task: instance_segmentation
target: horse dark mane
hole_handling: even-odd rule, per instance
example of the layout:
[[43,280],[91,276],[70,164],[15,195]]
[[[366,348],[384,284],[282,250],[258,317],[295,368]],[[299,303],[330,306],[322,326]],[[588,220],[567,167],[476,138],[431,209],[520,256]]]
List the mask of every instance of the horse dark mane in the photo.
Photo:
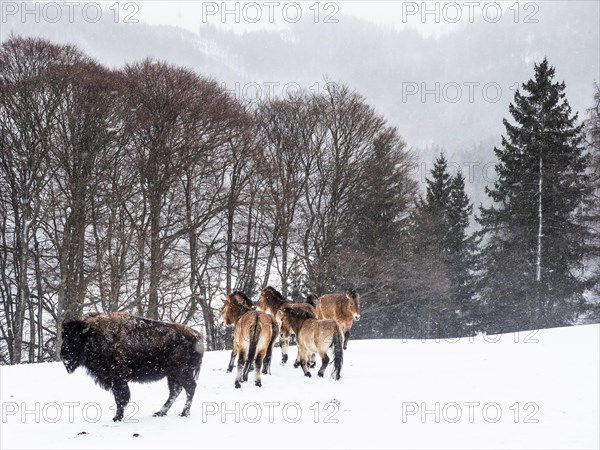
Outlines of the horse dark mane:
[[277,310],[290,303],[279,291],[272,287],[268,286],[262,290],[261,297],[273,311]]
[[314,307],[316,307],[316,302],[317,296],[311,293],[308,293],[306,297],[305,303],[309,304]]
[[236,290],[230,294],[230,296],[238,299],[239,300],[248,307],[252,309],[254,305],[253,304],[252,300],[250,300],[248,296],[243,292],[238,290]]
[[251,306],[248,306],[247,302],[242,303],[236,299],[238,298],[231,294],[227,296],[230,310],[233,317],[236,323],[241,317],[241,316],[248,312],[253,310]]
[[315,319],[315,316],[309,312],[303,309],[297,308],[287,305],[282,308],[283,312],[291,318],[299,320]]
[[271,286],[267,286],[264,290],[269,291],[275,296],[282,300],[287,302],[288,301],[278,290]]

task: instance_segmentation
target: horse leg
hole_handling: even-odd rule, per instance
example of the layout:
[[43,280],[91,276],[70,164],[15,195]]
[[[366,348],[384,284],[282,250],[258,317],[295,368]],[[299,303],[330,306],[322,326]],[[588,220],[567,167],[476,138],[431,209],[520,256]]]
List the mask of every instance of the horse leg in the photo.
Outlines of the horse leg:
[[180,415],[181,417],[185,417],[189,416],[191,406],[197,384],[193,376],[193,374],[191,371],[186,374],[187,375],[182,382],[183,387],[186,392],[186,400],[185,405]]
[[301,352],[300,345],[297,340],[297,336],[296,338],[297,356],[293,366],[295,368],[297,368],[301,366]]
[[232,372],[233,370],[236,354],[234,349],[233,351],[232,349],[230,361],[228,367],[227,372]]
[[260,387],[262,386],[261,379],[261,367],[263,363],[265,351],[262,351],[257,353],[254,364],[255,368],[255,384],[256,386]]
[[350,332],[351,331],[346,331],[344,334],[344,342],[343,349],[346,350],[347,348]]
[[310,377],[312,376],[309,370],[308,369],[308,364],[306,360],[304,359],[302,359],[300,364],[306,377]]
[[282,359],[281,364],[286,364],[288,359],[288,353],[289,343],[290,337],[288,336],[286,337],[280,336],[280,346],[282,350]]
[[318,372],[318,377],[323,377],[326,369],[329,363],[330,359],[326,352],[324,352],[320,355],[322,362],[322,364]]
[[246,356],[244,350],[243,350],[239,352],[238,356],[237,373],[235,383],[235,388],[240,388],[241,386],[244,368],[246,362],[245,359]]
[[262,369],[261,373],[264,374],[270,374],[270,367],[271,361],[265,354],[262,365]]
[[168,399],[165,404],[161,407],[159,411],[156,412],[152,415],[155,417],[164,416],[168,411],[180,393],[182,389],[182,385],[177,382],[174,377],[170,375],[167,378],[169,390],[169,395]]
[[316,355],[317,354],[313,353],[310,356],[310,360],[309,367],[312,368],[316,367]]
[[310,356],[310,352],[307,351],[300,347],[299,346],[299,351],[300,365],[302,368],[305,376],[307,377],[311,377],[311,374],[308,369],[308,359]]
[[118,381],[113,384],[112,389],[116,404],[116,413],[114,417],[113,416],[113,421],[117,422],[122,420],[124,415],[124,409],[127,405],[130,399],[130,391],[127,382],[123,381]]
[[351,325],[349,326],[344,326],[344,340],[343,349],[346,350],[347,348],[349,337],[350,333]]

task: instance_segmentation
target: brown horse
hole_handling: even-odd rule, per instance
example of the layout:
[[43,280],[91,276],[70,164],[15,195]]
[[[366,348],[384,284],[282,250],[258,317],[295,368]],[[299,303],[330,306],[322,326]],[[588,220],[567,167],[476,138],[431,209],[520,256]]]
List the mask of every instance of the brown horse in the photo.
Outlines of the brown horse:
[[333,348],[333,366],[332,377],[337,380],[340,379],[343,362],[343,343],[342,334],[338,325],[334,320],[317,320],[304,310],[285,305],[278,314],[282,314],[282,322],[293,329],[296,335],[300,364],[306,377],[311,377],[308,367],[311,356],[315,353],[319,353],[322,363],[317,375],[323,377],[330,360],[328,353],[329,348]]
[[221,311],[221,317],[225,324],[235,326],[233,348],[229,365],[228,372],[232,371],[236,354],[238,357],[238,366],[235,387],[240,388],[242,382],[246,381],[253,362],[255,371],[255,385],[261,387],[261,367],[263,368],[262,373],[269,373],[273,345],[278,334],[278,325],[273,317],[265,313],[252,310],[244,299],[243,293],[235,292],[224,297],[224,304]]
[[[282,351],[282,364],[286,363],[288,359],[288,353],[289,343],[291,336],[294,332],[289,326],[281,321],[281,315],[276,314],[284,307],[288,306],[292,308],[303,310],[312,315],[313,318],[316,318],[316,310],[310,303],[293,303],[289,301],[278,291],[274,288],[270,286],[262,289],[257,305],[258,310],[267,312],[273,315],[276,319],[280,328],[280,336],[279,341]],[[299,367],[299,360],[297,357],[295,367]],[[312,367],[314,367],[314,360]]]
[[327,294],[318,298],[316,302],[316,309],[317,319],[332,319],[336,321],[340,327],[344,336],[344,344],[343,348],[346,350],[353,321],[358,321],[360,318],[360,295],[354,290],[346,290],[344,294]]

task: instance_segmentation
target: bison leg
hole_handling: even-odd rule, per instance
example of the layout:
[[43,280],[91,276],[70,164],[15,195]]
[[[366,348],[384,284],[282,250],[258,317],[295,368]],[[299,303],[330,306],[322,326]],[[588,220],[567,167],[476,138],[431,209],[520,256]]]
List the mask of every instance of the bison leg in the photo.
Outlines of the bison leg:
[[122,420],[124,415],[124,409],[127,405],[130,399],[130,391],[127,382],[121,381],[113,383],[112,390],[115,398],[116,406],[116,413],[114,417],[113,416],[113,421],[117,422]]
[[330,360],[329,357],[326,352],[322,355],[320,355],[322,360],[322,364],[320,370],[319,368],[318,375],[319,377],[323,377],[324,375],[324,373],[328,365]]
[[166,379],[168,380],[169,394],[168,400],[166,402],[161,408],[161,409],[152,415],[155,417],[162,416],[166,415],[166,414],[180,393],[182,389],[182,385],[177,382],[173,377],[170,376]]
[[184,380],[182,383],[184,388],[186,392],[186,402],[183,410],[180,416],[185,417],[189,416],[191,406],[195,391],[197,385],[192,373],[190,373]]
[[227,372],[231,372],[233,371],[235,359],[236,355],[235,350],[232,350],[229,365],[227,371]]

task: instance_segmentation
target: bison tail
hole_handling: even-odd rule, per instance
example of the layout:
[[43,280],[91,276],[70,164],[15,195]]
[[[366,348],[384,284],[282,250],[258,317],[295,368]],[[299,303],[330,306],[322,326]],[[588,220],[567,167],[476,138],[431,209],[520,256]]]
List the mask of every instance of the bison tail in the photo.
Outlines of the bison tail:
[[341,371],[343,363],[343,342],[342,335],[338,327],[336,325],[332,344],[334,351],[334,356],[332,376],[335,380],[339,380],[341,376]]
[[205,347],[202,339],[198,339],[194,344],[194,350],[198,355],[198,360],[193,373],[194,379],[196,380],[198,379],[202,363]]

